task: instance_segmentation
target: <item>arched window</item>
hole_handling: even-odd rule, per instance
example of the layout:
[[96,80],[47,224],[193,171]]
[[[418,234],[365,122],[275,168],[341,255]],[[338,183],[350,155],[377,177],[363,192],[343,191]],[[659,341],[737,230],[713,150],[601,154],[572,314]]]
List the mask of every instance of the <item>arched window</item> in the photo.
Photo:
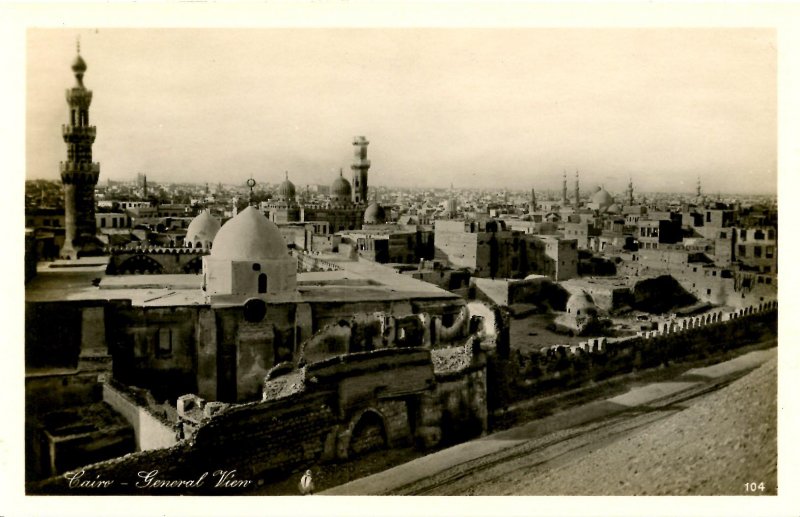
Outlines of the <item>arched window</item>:
[[195,242],[195,248],[202,248],[202,244],[199,240]]
[[191,241],[189,241],[188,243],[187,241],[187,246],[188,248],[192,248],[193,247]]
[[261,273],[258,277],[258,293],[266,293],[267,291],[267,275],[263,273]]

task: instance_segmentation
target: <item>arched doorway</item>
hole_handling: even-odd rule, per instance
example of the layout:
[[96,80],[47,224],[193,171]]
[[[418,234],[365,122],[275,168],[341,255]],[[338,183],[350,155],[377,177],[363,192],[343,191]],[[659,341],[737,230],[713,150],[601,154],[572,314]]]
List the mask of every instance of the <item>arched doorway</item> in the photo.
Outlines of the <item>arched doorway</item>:
[[267,291],[267,276],[265,273],[261,273],[258,277],[258,292],[259,294],[268,292]]
[[377,450],[384,449],[387,447],[387,441],[386,432],[383,420],[379,413],[372,410],[368,410],[363,413],[354,427],[351,436],[348,456],[353,457]]

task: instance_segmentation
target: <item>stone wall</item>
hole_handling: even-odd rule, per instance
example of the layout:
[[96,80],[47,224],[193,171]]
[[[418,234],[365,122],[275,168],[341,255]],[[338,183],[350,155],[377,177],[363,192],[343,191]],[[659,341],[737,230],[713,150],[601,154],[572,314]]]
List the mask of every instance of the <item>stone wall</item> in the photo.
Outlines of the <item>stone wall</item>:
[[129,394],[109,383],[104,383],[102,387],[103,401],[107,403],[119,413],[133,427],[136,441],[136,447],[138,451],[164,448],[177,444],[176,432],[174,428],[157,416],[148,408],[138,404]]
[[566,389],[578,388],[591,382],[630,372],[637,369],[654,367],[674,361],[706,357],[722,351],[733,349],[759,340],[766,336],[777,336],[777,301],[771,301],[732,312],[714,311],[706,314],[662,322],[657,330],[639,332],[637,336],[625,338],[593,338],[573,346],[556,345],[524,355],[517,350],[507,359],[496,356],[490,358],[489,369],[489,412],[496,412],[516,402]]

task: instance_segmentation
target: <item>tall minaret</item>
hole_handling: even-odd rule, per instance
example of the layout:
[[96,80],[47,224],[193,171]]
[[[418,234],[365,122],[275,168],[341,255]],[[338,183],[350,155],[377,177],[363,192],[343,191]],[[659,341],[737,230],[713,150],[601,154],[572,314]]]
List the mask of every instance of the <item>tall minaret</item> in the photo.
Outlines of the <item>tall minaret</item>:
[[576,169],[575,178],[575,192],[574,205],[576,209],[579,208],[580,204],[579,182],[579,173]]
[[567,177],[566,172],[565,170],[563,173],[562,195],[562,207],[566,207],[568,203],[567,181]]
[[92,162],[92,145],[96,136],[96,127],[89,125],[89,108],[92,98],[92,92],[84,87],[83,78],[87,66],[80,54],[80,41],[77,42],[77,55],[71,67],[75,75],[76,85],[66,91],[66,97],[69,107],[69,123],[62,126],[63,139],[67,145],[67,161],[60,163],[60,172],[64,191],[65,211],[65,238],[61,253],[62,258],[76,259],[90,245],[95,244],[96,227],[95,214],[95,189],[99,176],[99,163]]
[[354,151],[354,161],[351,167],[353,173],[352,190],[352,201],[356,204],[366,204],[368,200],[367,194],[368,192],[368,171],[370,167],[370,161],[367,157],[367,147],[369,144],[365,136],[356,136],[353,141]]
[[702,196],[701,181],[699,176],[698,175],[696,191],[697,191],[697,197],[699,198]]
[[535,193],[535,189],[532,188],[531,191],[530,205],[529,212],[535,212],[537,209],[536,197]]
[[631,206],[634,204],[634,192],[633,187],[632,178],[629,178],[629,182],[627,191],[628,205]]

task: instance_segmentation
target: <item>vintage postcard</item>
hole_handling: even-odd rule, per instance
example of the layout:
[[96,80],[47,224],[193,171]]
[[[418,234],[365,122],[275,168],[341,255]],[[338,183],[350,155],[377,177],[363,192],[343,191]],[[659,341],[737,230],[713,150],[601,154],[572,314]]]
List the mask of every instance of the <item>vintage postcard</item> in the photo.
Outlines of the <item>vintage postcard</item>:
[[24,223],[24,246],[12,248],[9,268],[10,390],[3,515],[87,515],[114,507],[120,515],[270,514],[619,515],[796,515],[797,454],[790,440],[797,423],[797,352],[792,346],[793,241],[778,236],[778,219],[793,221],[791,172],[797,163],[797,13],[794,6],[584,5],[582,9],[545,4],[308,4],[258,6],[203,4],[8,7],[9,94],[16,100],[10,127],[11,178],[25,189],[8,188],[10,224]]

